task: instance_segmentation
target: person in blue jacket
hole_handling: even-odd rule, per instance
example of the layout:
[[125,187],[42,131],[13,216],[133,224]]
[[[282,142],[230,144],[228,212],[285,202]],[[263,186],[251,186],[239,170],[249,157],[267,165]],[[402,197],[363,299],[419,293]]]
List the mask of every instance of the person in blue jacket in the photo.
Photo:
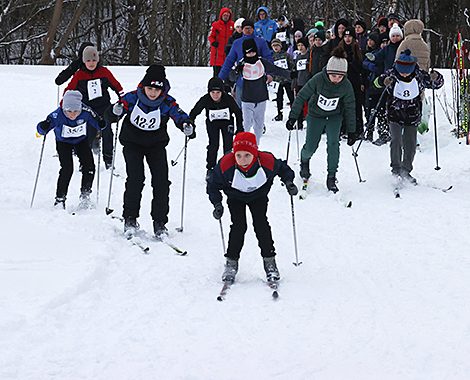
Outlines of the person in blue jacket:
[[[254,39],[258,48],[258,55],[273,63],[273,60],[270,49],[265,39],[255,36],[254,31],[254,24],[252,20],[245,19],[242,24],[242,28],[243,36],[234,41],[230,52],[225,61],[219,74],[219,76],[223,81],[228,77],[230,72],[234,66],[234,64],[238,64],[240,60],[244,58],[243,46],[243,41],[250,38]],[[242,107],[241,101],[242,93],[242,83],[243,79],[241,75],[236,82],[236,101],[240,108]],[[271,82],[273,79],[272,75],[268,74],[267,77],[267,83]],[[236,78],[235,69],[232,72]]]
[[263,38],[270,43],[273,37],[273,35],[277,30],[277,22],[269,18],[269,14],[266,7],[259,7],[257,11],[257,16],[259,21],[254,24],[255,28],[255,33],[257,37]]
[[89,197],[92,191],[92,185],[95,173],[95,166],[92,152],[89,144],[87,132],[87,127],[90,126],[98,130],[105,127],[106,123],[90,108],[82,104],[82,94],[78,91],[74,90],[70,90],[65,93],[62,101],[62,105],[47,116],[46,120],[40,122],[37,126],[37,130],[40,135],[46,135],[49,131],[54,130],[56,141],[56,147],[59,158],[61,168],[60,168],[56,191],[56,196],[54,206],[57,208],[65,209],[65,203],[71,178],[73,173],[73,160],[72,153],[75,151],[82,167],[82,175],[80,201],[79,208],[88,208],[91,204]]

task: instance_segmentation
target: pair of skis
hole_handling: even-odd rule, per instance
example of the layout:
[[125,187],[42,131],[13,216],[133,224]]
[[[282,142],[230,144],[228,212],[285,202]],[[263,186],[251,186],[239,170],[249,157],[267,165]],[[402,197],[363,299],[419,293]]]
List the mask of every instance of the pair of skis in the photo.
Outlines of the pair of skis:
[[[394,186],[394,188],[393,190],[395,198],[401,198],[401,191],[404,187],[403,180],[399,180]],[[444,192],[445,193],[446,193],[452,189],[454,187],[451,185],[446,188],[435,186],[430,186],[424,185],[422,186],[426,187]],[[419,186],[417,183],[415,186]]]
[[[305,200],[307,196],[308,184],[309,180],[308,179],[304,179],[302,184],[301,189],[299,193],[299,199],[301,200]],[[340,199],[346,208],[351,208],[352,206],[352,200],[344,201],[340,194]]]
[[[228,282],[224,282],[224,284],[218,296],[217,295],[217,300],[221,302],[225,300],[227,294],[233,284],[234,283]],[[279,291],[278,293],[279,287],[279,281],[268,281],[267,284],[270,288],[272,292],[271,295],[274,300],[277,300],[279,297]]]
[[182,256],[187,256],[188,252],[179,248],[172,243],[167,237],[158,238],[150,234],[143,230],[140,230],[135,233],[136,234],[122,235],[135,246],[141,249],[143,253],[148,254],[150,250],[149,246],[143,243],[139,240],[147,240],[153,242],[162,243],[171,248],[177,255]]

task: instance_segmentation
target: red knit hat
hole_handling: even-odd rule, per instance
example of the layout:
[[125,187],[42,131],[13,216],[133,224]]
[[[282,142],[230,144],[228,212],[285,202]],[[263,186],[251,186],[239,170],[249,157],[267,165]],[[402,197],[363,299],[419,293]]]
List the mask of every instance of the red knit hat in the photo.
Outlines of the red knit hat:
[[239,151],[246,151],[254,155],[255,159],[258,155],[258,148],[256,140],[256,136],[252,133],[248,132],[241,132],[236,135],[233,144],[233,152],[235,153]]

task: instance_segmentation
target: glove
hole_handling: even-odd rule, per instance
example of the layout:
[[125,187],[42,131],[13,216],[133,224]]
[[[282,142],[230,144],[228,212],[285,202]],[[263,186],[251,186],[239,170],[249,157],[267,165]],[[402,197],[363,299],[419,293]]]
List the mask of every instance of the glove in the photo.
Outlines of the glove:
[[212,45],[213,47],[218,48],[219,46],[219,42],[215,41],[212,43]]
[[290,118],[289,118],[286,123],[286,128],[290,131],[294,129],[294,126],[296,122],[296,119]]
[[384,85],[388,87],[389,86],[395,82],[395,79],[392,77],[389,76],[384,79]]
[[236,70],[236,71],[239,75],[243,73],[244,63],[240,62],[241,63],[238,63],[235,70]]
[[196,134],[194,124],[192,120],[188,119],[184,121],[183,122],[183,131],[184,135],[190,139],[194,139],[196,136]]
[[375,59],[375,55],[369,52],[370,53],[366,53],[365,55],[368,60],[369,58],[369,61],[374,62],[376,58]]
[[105,120],[101,118],[98,122],[98,125],[101,130],[105,128],[106,128],[107,124]]
[[433,70],[432,72],[431,70],[430,76],[432,82],[433,80],[433,82],[437,80],[438,78],[438,74],[437,72]]
[[285,184],[287,191],[289,194],[289,195],[293,196],[297,195],[298,191],[298,189],[296,185],[291,181],[286,181]]
[[214,205],[213,216],[215,219],[220,220],[222,218],[223,212],[223,207],[221,203],[216,203],[218,204]]
[[354,144],[356,140],[356,134],[353,132],[349,132],[348,134],[347,145],[350,146],[354,145]]
[[117,116],[121,116],[123,112],[123,104],[121,102],[117,102],[113,107],[113,114]]
[[366,62],[368,63],[364,63],[364,66],[366,66],[368,70],[372,72],[376,72],[377,68],[375,64],[371,62]]
[[227,129],[228,131],[231,135],[235,135],[235,129],[234,125],[228,125]]
[[50,128],[52,120],[49,116],[46,120],[41,122],[40,126],[42,130],[46,133]]
[[290,72],[290,78],[293,79],[297,78],[298,74],[299,73],[295,70],[294,70]]

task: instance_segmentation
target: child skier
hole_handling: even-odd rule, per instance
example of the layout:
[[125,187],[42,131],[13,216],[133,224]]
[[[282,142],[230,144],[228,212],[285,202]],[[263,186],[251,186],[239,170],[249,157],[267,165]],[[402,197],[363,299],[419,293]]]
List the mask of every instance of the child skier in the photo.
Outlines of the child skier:
[[[286,79],[281,77],[274,77],[274,81],[279,82],[279,84],[276,101],[277,105],[278,115],[273,119],[276,121],[283,121],[283,103],[284,91],[285,91],[289,100],[290,104],[292,104],[294,100],[294,96],[293,92],[291,88],[291,83],[290,79]],[[294,67],[292,57],[284,51],[282,49],[282,41],[276,38],[272,40],[271,45],[274,51],[272,54],[274,65],[278,67],[292,71],[293,67]]]
[[164,66],[154,64],[148,68],[144,77],[138,86],[137,89],[124,95],[119,102],[108,108],[105,114],[106,122],[116,122],[124,112],[125,116],[119,138],[123,148],[123,153],[126,164],[127,176],[124,195],[123,213],[125,233],[132,235],[140,227],[137,221],[139,214],[143,187],[145,178],[144,171],[144,157],[147,161],[151,174],[151,183],[153,190],[153,197],[151,211],[155,236],[160,239],[169,233],[165,226],[168,221],[169,205],[169,190],[168,167],[166,150],[169,140],[167,125],[170,116],[176,125],[190,140],[196,136],[193,122],[186,113],[180,109],[174,98],[168,94],[170,86],[165,74]]
[[317,150],[324,129],[327,135],[327,160],[328,164],[327,189],[335,193],[339,190],[336,185],[336,175],[339,159],[339,137],[342,124],[344,118],[348,135],[348,145],[353,145],[356,137],[355,106],[354,92],[351,84],[346,77],[348,66],[347,60],[341,57],[332,56],[323,70],[312,78],[300,91],[293,104],[286,126],[288,130],[292,130],[301,112],[305,102],[308,102],[307,127],[306,141],[301,151],[301,168],[300,175],[306,183],[310,177],[309,162],[310,158]]
[[76,91],[67,91],[64,96],[62,102],[62,106],[57,109],[48,115],[46,119],[37,125],[37,130],[40,135],[46,135],[50,130],[54,130],[56,141],[56,147],[58,154],[61,167],[57,184],[56,195],[54,206],[60,208],[65,209],[65,203],[68,191],[69,184],[73,173],[73,163],[72,152],[75,151],[82,166],[82,175],[80,200],[79,209],[83,209],[88,208],[91,204],[89,197],[92,191],[92,187],[95,171],[95,167],[93,157],[89,143],[87,134],[88,126],[98,130],[106,125],[103,120],[98,121],[94,118],[100,118],[91,109],[82,107],[82,96],[80,92]]
[[[297,42],[297,47],[300,53],[297,56],[294,61],[295,68],[292,74],[294,76],[294,80],[292,81],[292,85],[294,89],[294,93],[296,97],[304,85],[310,80],[312,76],[309,71],[310,63],[310,54],[308,50],[307,51],[309,45],[307,38],[300,38]],[[304,113],[306,114],[307,110],[306,103],[303,110],[300,114],[298,120],[298,129],[303,129]]]
[[226,195],[228,207],[231,215],[231,226],[227,251],[225,255],[227,259],[222,277],[223,281],[229,284],[233,283],[238,270],[238,262],[243,245],[245,232],[247,228],[246,213],[246,206],[248,206],[252,215],[254,230],[259,243],[268,282],[278,281],[280,277],[275,258],[275,250],[270,226],[267,217],[268,194],[273,183],[274,178],[277,174],[286,186],[288,192],[292,197],[299,191],[293,182],[294,173],[285,161],[275,158],[271,153],[258,151],[255,134],[244,132],[236,135],[233,144],[233,152],[227,154],[217,164],[212,175],[207,182],[207,191],[209,199],[214,206],[213,217],[218,220],[222,218],[223,212],[221,189]]
[[[224,82],[218,77],[214,77],[209,80],[208,87],[208,93],[201,97],[190,112],[189,116],[191,120],[195,120],[204,108],[206,111],[206,128],[209,140],[207,148],[206,172],[206,179],[210,176],[217,161],[217,154],[219,147],[219,135],[222,134],[223,146],[224,154],[232,150],[233,134],[243,132],[243,122],[242,113],[235,100],[224,91]],[[235,131],[233,114],[235,113],[237,128]]]
[[421,121],[422,111],[422,102],[421,93],[426,89],[440,89],[444,83],[443,75],[433,70],[430,74],[420,68],[416,63],[416,59],[411,54],[411,50],[407,49],[397,58],[394,66],[375,79],[374,84],[377,88],[388,87],[387,110],[387,117],[390,127],[391,134],[390,151],[392,174],[417,186],[417,180],[409,174],[413,168],[413,162],[416,151],[417,133],[418,127]]
[[[83,96],[83,103],[89,106],[102,117],[105,111],[110,105],[110,97],[108,89],[113,89],[119,98],[124,94],[121,84],[115,78],[109,70],[101,65],[98,52],[94,46],[88,46],[83,49],[82,58],[84,65],[74,75],[65,90],[77,90],[81,92]],[[113,144],[113,134],[110,126],[102,130],[103,145],[103,157],[106,169],[110,168],[112,164]],[[90,144],[94,139],[96,134],[90,134]]]

